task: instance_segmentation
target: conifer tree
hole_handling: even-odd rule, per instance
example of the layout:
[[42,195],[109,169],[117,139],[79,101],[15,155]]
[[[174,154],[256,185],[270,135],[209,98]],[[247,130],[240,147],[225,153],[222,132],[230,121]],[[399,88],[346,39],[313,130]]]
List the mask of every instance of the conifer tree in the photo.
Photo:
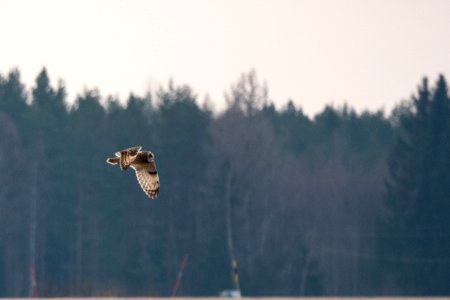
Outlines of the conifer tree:
[[20,72],[16,69],[9,71],[8,76],[4,78],[0,74],[0,111],[1,111],[7,114],[12,118],[17,121],[25,112],[27,108],[26,99],[26,93],[24,85],[20,81]]
[[418,91],[418,95],[413,97],[411,105],[399,117],[399,135],[389,159],[390,178],[387,184],[386,201],[389,215],[381,227],[380,242],[382,253],[381,259],[386,262],[384,266],[393,274],[400,292],[410,294],[442,295],[450,293],[448,282],[450,275],[450,251],[448,214],[450,207],[450,157],[449,153],[450,133],[450,102],[444,77],[440,76],[434,91],[429,91],[427,79],[424,79]]

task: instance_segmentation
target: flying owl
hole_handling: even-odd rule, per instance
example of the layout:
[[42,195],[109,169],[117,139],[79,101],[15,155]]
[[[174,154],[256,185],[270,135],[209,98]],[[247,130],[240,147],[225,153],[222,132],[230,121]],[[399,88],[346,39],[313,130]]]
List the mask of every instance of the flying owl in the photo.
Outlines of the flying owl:
[[119,165],[121,170],[126,170],[130,165],[135,171],[137,179],[142,189],[149,198],[154,199],[158,196],[160,185],[158,173],[156,167],[154,154],[149,151],[141,151],[142,147],[140,146],[128,148],[115,153],[116,157],[107,159],[107,163],[114,165]]

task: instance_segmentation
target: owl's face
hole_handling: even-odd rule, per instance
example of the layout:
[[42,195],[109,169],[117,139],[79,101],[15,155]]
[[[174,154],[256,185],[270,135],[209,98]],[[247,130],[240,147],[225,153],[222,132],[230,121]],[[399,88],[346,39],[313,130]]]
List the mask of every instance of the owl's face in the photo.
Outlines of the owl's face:
[[150,162],[154,162],[155,157],[153,153],[152,152],[148,152],[147,156],[147,160]]

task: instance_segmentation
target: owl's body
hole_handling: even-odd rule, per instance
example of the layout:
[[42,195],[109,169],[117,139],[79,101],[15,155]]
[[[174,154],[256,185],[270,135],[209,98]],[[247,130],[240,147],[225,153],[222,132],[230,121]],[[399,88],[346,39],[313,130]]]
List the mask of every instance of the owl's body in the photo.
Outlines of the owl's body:
[[154,199],[158,196],[160,185],[159,178],[154,158],[155,158],[153,153],[149,151],[141,151],[141,147],[139,146],[125,149],[115,153],[116,157],[107,159],[108,164],[119,165],[121,170],[125,170],[129,167],[134,168],[138,182],[145,193],[149,198]]

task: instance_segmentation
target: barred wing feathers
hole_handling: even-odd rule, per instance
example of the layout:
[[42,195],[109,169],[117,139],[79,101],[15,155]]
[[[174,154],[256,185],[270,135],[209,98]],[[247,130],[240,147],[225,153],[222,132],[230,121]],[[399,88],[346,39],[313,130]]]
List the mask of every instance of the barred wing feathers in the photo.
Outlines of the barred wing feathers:
[[135,170],[137,179],[141,187],[147,196],[153,199],[157,197],[159,193],[159,190],[160,186],[158,172],[157,174],[156,168],[151,168],[155,170],[153,171],[149,168],[143,167],[145,168],[140,168]]

